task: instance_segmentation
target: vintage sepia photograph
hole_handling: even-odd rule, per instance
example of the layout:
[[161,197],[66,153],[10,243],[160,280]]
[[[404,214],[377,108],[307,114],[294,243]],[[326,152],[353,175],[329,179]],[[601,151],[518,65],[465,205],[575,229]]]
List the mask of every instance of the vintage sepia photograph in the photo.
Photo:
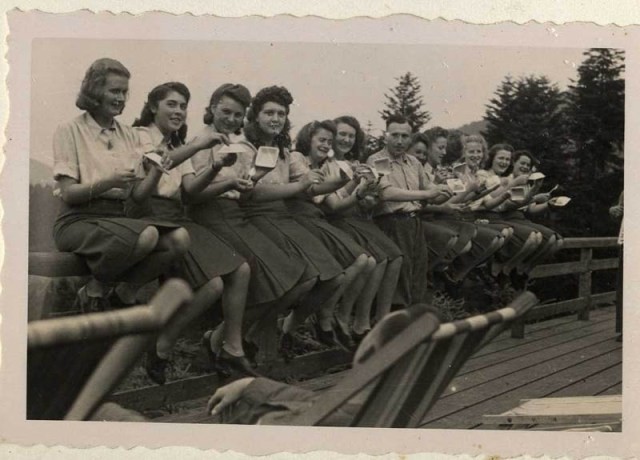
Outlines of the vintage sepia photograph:
[[[21,46],[30,51],[19,59],[11,47],[10,97],[21,107],[19,131],[29,149],[21,151],[28,177],[27,257],[23,314],[5,318],[3,326],[17,327],[23,386],[16,384],[25,424],[81,422],[98,437],[99,426],[162,427],[164,433],[205,425],[238,430],[241,425],[349,428],[400,428],[399,433],[436,433],[444,429],[479,438],[492,432],[619,436],[626,431],[623,415],[623,347],[633,330],[623,334],[624,187],[627,48],[587,38],[552,43],[535,37],[548,34],[540,24],[480,31],[470,26],[463,39],[445,22],[422,22],[425,40],[352,39],[344,32],[349,26],[296,18],[206,19],[221,28],[211,35],[127,33],[156,23],[161,31],[197,19],[77,15],[88,32],[25,35],[30,19],[59,26],[54,19],[32,13],[13,16]],[[317,38],[278,40],[282,27],[306,28],[319,27]],[[263,36],[236,34],[232,30],[262,30]],[[352,22],[374,36],[376,25]],[[321,32],[334,29],[338,37],[330,39]]]

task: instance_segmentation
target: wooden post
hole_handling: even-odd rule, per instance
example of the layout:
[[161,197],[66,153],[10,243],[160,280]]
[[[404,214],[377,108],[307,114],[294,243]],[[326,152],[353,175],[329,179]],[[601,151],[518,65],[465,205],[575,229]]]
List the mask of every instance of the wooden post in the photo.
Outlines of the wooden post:
[[584,271],[581,272],[579,276],[579,289],[578,296],[585,301],[584,306],[578,315],[578,319],[584,321],[588,321],[591,307],[592,300],[591,296],[592,292],[592,273],[591,264],[593,253],[592,248],[582,248],[581,253],[580,260],[584,267]]

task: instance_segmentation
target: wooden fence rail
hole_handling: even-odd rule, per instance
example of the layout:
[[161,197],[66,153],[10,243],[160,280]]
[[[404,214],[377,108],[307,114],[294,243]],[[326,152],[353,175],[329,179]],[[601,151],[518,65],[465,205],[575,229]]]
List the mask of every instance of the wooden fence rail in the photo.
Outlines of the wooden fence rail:
[[511,336],[517,338],[524,338],[525,322],[542,319],[564,313],[577,312],[579,320],[588,320],[591,306],[598,303],[610,302],[615,299],[616,291],[592,294],[592,272],[601,270],[618,269],[618,258],[593,259],[593,249],[617,247],[617,237],[594,237],[590,238],[566,238],[563,249],[580,249],[580,259],[577,261],[540,265],[531,272],[531,279],[540,279],[568,275],[578,275],[578,298],[540,305],[529,311],[525,318],[512,325]]

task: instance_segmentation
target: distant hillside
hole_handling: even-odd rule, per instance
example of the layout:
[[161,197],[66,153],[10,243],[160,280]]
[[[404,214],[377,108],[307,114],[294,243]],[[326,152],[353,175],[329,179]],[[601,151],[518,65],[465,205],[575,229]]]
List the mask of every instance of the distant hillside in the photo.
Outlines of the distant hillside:
[[30,159],[30,184],[50,183],[54,182],[53,181],[53,172],[52,167],[49,166],[36,159]]
[[475,121],[464,125],[458,128],[462,132],[469,135],[474,134],[479,134],[487,128],[488,123],[484,120],[478,120],[480,121]]

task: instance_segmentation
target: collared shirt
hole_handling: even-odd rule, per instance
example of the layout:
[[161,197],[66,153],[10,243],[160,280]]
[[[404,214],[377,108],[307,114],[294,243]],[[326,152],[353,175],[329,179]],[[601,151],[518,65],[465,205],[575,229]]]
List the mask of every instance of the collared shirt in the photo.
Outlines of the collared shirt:
[[[58,180],[64,177],[69,177],[83,184],[91,184],[109,177],[115,169],[130,168],[140,170],[142,151],[138,135],[134,129],[115,120],[110,128],[102,128],[87,111],[72,120],[59,126],[56,130],[53,137],[54,179]],[[129,190],[118,189],[114,188],[107,191],[99,196],[103,198],[123,199],[128,196]]]
[[[380,184],[383,189],[391,187],[410,191],[425,190],[427,182],[425,171],[423,166],[418,159],[411,155],[405,153],[399,157],[393,157],[386,148],[368,157],[367,163],[373,166],[375,161],[380,159],[387,158],[390,160],[391,172],[380,180]],[[418,201],[397,202],[391,201],[382,201],[375,211],[375,215],[382,215],[396,213],[407,213],[416,211],[422,208],[422,204]]]
[[[238,153],[236,162],[232,165],[221,169],[212,181],[214,183],[232,179],[248,177],[251,168],[255,161],[256,151],[254,147],[242,136],[235,136],[231,135],[229,141],[233,144],[240,144],[245,148],[242,153]],[[217,153],[222,147],[222,143],[210,149],[202,150],[197,153],[192,157],[191,162],[196,173],[210,167],[217,158]],[[221,198],[226,198],[238,200],[241,194],[236,190],[228,190],[220,195]],[[213,130],[216,130],[214,126],[210,125]]]
[[[168,174],[162,174],[155,190],[153,196],[161,197],[171,199],[177,201],[181,201],[181,189],[183,176],[195,173],[190,161],[187,160],[170,170]],[[158,148],[167,148],[167,142],[162,133],[155,124],[145,127],[138,127],[137,129],[144,152],[154,151]]]

